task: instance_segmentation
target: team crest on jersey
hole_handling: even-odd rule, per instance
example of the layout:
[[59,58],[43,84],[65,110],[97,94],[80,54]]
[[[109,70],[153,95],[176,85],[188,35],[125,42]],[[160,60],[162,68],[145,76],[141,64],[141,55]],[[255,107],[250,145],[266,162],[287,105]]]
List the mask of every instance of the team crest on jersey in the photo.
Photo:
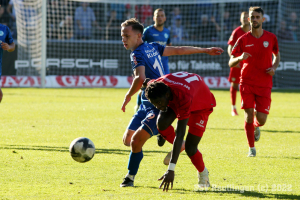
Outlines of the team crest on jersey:
[[133,56],[133,61],[136,66],[138,64],[135,56]]
[[269,42],[268,41],[264,41],[263,44],[266,49],[269,45]]
[[168,38],[169,35],[166,33],[164,35],[165,38]]
[[2,31],[0,31],[0,36],[3,36],[4,34],[4,32]]

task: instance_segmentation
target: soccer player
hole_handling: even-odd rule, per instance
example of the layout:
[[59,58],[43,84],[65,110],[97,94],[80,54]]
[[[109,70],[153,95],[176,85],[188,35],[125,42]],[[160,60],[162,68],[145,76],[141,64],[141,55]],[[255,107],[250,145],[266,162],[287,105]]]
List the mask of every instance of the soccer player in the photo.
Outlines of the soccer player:
[[[139,91],[143,83],[146,78],[155,79],[165,75],[161,60],[161,56],[181,55],[185,55],[201,53],[206,53],[210,55],[219,55],[224,51],[220,48],[216,47],[209,48],[187,47],[163,46],[157,43],[144,43],[142,39],[143,29],[143,25],[134,18],[127,20],[121,24],[121,31],[122,41],[125,49],[133,51],[130,56],[134,77],[132,84],[125,96],[121,110],[125,113],[126,106],[130,101],[132,96]],[[143,157],[142,147],[146,141],[154,135],[159,134],[156,125],[156,121],[159,110],[154,107],[146,98],[143,90],[142,97],[142,103],[139,109],[131,120],[123,136],[123,143],[127,146],[131,146],[131,151],[128,164],[128,173],[125,177],[123,182],[120,187],[133,186],[134,178],[137,173],[140,163]]]
[[[229,76],[228,81],[231,82],[230,93],[232,108],[231,112],[232,116],[237,116],[238,114],[236,108],[236,96],[240,79],[240,74],[241,70],[242,62],[239,62],[235,67],[231,67]],[[237,27],[232,33],[229,39],[228,44],[228,49],[227,49],[229,57],[231,56],[232,49],[238,38],[247,32],[250,31],[250,24],[248,20],[249,14],[248,16],[248,12],[243,11],[245,12],[242,12],[240,18],[241,26]]]
[[[1,80],[2,70],[2,64],[3,50],[5,50],[9,52],[13,52],[15,50],[15,46],[11,33],[9,29],[6,25],[0,24],[0,42],[1,46],[0,51],[0,78]],[[0,87],[0,103],[1,103],[3,96],[3,94],[1,88],[1,84]]]
[[[241,108],[244,109],[245,117],[245,123],[244,128],[247,136],[249,147],[249,152],[248,157],[256,157],[256,151],[254,142],[260,140],[260,132],[259,127],[265,125],[270,108],[271,102],[272,77],[275,73],[280,61],[280,55],[276,36],[272,33],[262,29],[262,24],[265,20],[263,16],[264,12],[262,8],[258,7],[249,7],[249,21],[251,26],[251,30],[239,38],[233,48],[229,62],[229,66],[233,67],[242,61],[243,65],[241,71],[240,87],[241,101]],[[272,55],[274,56],[273,61],[272,60]]]
[[[154,11],[153,17],[153,21],[156,23],[153,25],[151,25],[145,28],[142,39],[143,39],[143,41],[148,43],[155,42],[160,44],[164,46],[171,46],[171,40],[170,33],[169,29],[165,28],[164,24],[166,20],[165,11],[161,8],[159,8]],[[168,63],[168,57],[162,56],[161,59],[165,74],[169,74],[170,73]],[[159,133],[157,136],[158,146],[163,146],[165,142],[165,140]],[[137,110],[141,102],[141,97],[139,92],[137,103]]]
[[[185,145],[185,150],[191,161],[198,171],[198,183],[201,188],[210,186],[208,175],[208,171],[204,164],[202,154],[197,148],[205,130],[209,116],[213,111],[213,107],[217,106],[214,96],[210,91],[208,87],[200,76],[196,74],[185,72],[178,72],[166,75],[155,80],[150,81],[145,91],[145,95],[149,100],[157,109],[161,110],[157,120],[158,131],[171,143],[173,143],[173,149],[169,166],[167,172],[158,180],[162,180],[160,188],[163,186],[163,190],[168,191],[170,184],[172,190],[174,178],[174,171],[181,149],[181,145],[185,135],[187,124],[189,127]],[[176,132],[176,138],[172,123],[178,117]]]

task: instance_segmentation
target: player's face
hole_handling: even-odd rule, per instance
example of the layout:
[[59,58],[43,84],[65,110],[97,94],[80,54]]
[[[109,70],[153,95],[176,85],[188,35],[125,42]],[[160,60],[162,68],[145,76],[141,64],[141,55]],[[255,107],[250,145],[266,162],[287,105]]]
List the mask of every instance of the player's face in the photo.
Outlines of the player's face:
[[157,11],[159,12],[155,12],[153,18],[153,20],[157,26],[163,26],[166,20],[166,17],[164,11]]
[[132,50],[132,51],[137,47],[138,41],[139,38],[141,34],[136,31],[132,30],[132,26],[128,26],[126,27],[122,27],[121,30],[121,35],[123,44],[126,50]]
[[163,96],[165,97],[160,97],[153,99],[148,100],[158,109],[164,111],[168,110],[167,109],[167,108],[169,101],[167,97],[168,96]]
[[261,27],[262,23],[263,23],[265,18],[263,17],[262,13],[261,13],[254,11],[250,11],[248,20],[250,21],[250,24],[252,28],[257,29]]
[[248,13],[245,13],[241,14],[241,19],[240,20],[242,25],[249,25],[250,24],[248,20],[249,16]]

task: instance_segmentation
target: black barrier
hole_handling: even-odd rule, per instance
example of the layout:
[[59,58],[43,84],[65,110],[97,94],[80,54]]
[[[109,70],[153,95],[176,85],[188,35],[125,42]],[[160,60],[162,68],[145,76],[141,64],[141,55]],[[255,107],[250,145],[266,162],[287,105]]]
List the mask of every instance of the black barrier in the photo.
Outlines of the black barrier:
[[[67,41],[53,40],[47,42],[47,75],[112,75],[131,76],[132,70],[129,57],[131,51],[126,51],[120,41],[100,41],[96,40],[80,41]],[[169,66],[171,72],[182,71],[186,71],[196,73],[202,76],[215,76],[213,77],[223,76],[227,77],[229,73],[227,47],[226,42],[202,42],[194,43],[181,43],[177,45],[186,46],[199,46],[205,48],[215,46],[224,48],[224,53],[219,56],[210,56],[206,54],[189,55],[181,56],[173,56],[169,57]],[[287,88],[300,88],[300,82],[298,77],[300,77],[300,56],[297,55],[300,51],[300,44],[284,42],[279,44],[281,56],[281,62],[273,79],[274,87]],[[5,52],[3,56],[3,75],[39,75],[39,67],[34,65],[39,62],[36,60],[21,60],[17,59],[17,53],[18,45],[16,45],[16,51],[11,53]]]

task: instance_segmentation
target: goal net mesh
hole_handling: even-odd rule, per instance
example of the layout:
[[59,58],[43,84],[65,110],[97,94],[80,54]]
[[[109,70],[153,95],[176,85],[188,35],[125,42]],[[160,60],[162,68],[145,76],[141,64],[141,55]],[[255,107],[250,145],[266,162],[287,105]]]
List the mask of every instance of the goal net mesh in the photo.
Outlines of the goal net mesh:
[[[242,11],[248,11],[250,6],[261,6],[264,10],[266,19],[262,28],[278,35],[281,57],[281,61],[273,80],[274,86],[279,88],[300,87],[299,77],[300,73],[300,58],[298,54],[300,50],[300,32],[299,15],[300,7],[300,0],[262,0],[258,1],[232,0],[189,0],[185,1],[171,0],[160,1],[114,0],[107,1],[103,0],[78,1],[62,0],[47,0],[47,49],[46,76],[53,75],[92,75],[109,76],[114,75],[131,76],[132,72],[129,56],[130,52],[125,50],[122,44],[120,34],[120,25],[124,20],[135,17],[147,27],[153,23],[153,11],[158,8],[164,8],[167,19],[165,25],[171,32],[171,41],[173,46],[182,45],[187,46],[210,47],[214,46],[221,47],[226,51],[220,56],[210,56],[205,54],[182,56],[170,56],[169,61],[170,72],[185,71],[196,73],[202,76],[223,77],[228,77],[229,73],[227,47],[227,42],[233,30],[240,25],[240,15]],[[12,0],[16,11],[18,56],[15,65],[17,75],[41,75],[41,21],[43,13],[41,12],[42,0]]]

